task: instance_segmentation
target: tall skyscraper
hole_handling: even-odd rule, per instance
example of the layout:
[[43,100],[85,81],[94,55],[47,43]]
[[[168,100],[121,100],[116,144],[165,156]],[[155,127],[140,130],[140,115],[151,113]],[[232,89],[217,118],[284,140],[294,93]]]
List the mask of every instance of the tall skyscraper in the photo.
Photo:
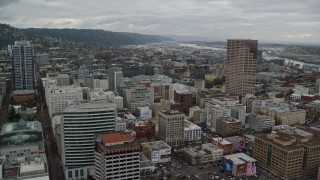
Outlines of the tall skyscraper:
[[15,43],[12,49],[13,64],[12,78],[13,76],[13,90],[34,90],[35,88],[35,67],[33,59],[33,52],[32,47],[29,41],[15,41]]
[[113,91],[117,91],[117,89],[122,81],[123,77],[123,74],[121,70],[117,67],[113,67],[108,69],[109,90]]
[[105,101],[78,101],[66,108],[63,114],[63,119],[62,123],[61,136],[62,156],[61,154],[66,179],[70,180],[77,179],[86,178],[89,167],[94,165],[94,153],[95,141],[94,143],[95,134],[100,133],[104,133],[111,132],[115,131],[116,108],[116,104],[112,104]]
[[257,51],[258,41],[256,40],[242,40],[237,39],[233,40],[227,40],[227,57],[225,65],[226,73],[226,77],[225,90],[227,94],[241,95],[244,96],[247,94],[254,94],[255,90],[256,76],[257,58],[258,50]]
[[93,72],[93,65],[94,55],[86,55],[82,57],[82,62],[86,67],[89,71],[90,74],[94,73]]

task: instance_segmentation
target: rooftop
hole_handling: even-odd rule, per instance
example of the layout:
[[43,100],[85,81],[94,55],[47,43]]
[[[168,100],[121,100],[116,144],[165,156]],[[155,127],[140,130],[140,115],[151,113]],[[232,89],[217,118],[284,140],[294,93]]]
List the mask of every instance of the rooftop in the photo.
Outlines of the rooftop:
[[12,123],[8,123],[4,124],[1,131],[1,135],[7,133],[15,132],[30,131],[42,131],[42,126],[40,122],[38,121],[26,121],[21,119],[17,122]]
[[222,117],[219,118],[219,119],[227,123],[229,123],[240,122],[240,121],[232,117],[226,116]]
[[187,120],[185,120],[185,124],[184,122],[185,126],[184,129],[187,130],[201,129],[202,128],[198,126]]
[[158,151],[156,150],[166,149],[170,148],[171,150],[171,147],[163,141],[150,141],[152,142],[147,142],[140,144],[143,146],[144,146],[151,148],[154,152],[154,150]]
[[39,141],[43,141],[42,132],[38,131],[25,131],[23,132],[15,132],[7,133],[0,135],[0,146],[11,146],[27,144],[34,143],[38,143]]
[[159,113],[161,113],[165,115],[183,115],[185,114],[179,111],[169,110],[163,110]]
[[113,103],[111,103],[105,100],[94,100],[96,101],[90,100],[92,101],[86,100],[82,100],[80,101],[75,101],[70,104],[64,111],[65,113],[76,112],[84,112],[98,111],[111,110],[116,109],[117,105]]
[[253,158],[243,153],[235,153],[237,154],[233,154],[224,156],[225,160],[226,159],[232,160],[233,164],[239,165],[237,164],[243,164],[249,162],[255,162],[257,161]]
[[109,133],[101,134],[97,137],[97,139],[100,138],[100,139],[104,145],[113,144],[120,144],[124,143],[131,142],[135,141],[135,135],[133,133],[129,132],[117,132],[113,133]]

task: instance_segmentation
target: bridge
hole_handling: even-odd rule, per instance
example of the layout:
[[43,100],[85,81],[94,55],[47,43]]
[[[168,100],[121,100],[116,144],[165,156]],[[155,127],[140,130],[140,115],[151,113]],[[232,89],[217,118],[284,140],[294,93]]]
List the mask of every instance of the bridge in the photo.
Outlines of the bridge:
[[280,56],[288,58],[297,58],[301,60],[302,59],[312,61],[316,61],[320,60],[320,55],[312,55],[310,54],[306,51],[298,47],[288,47],[284,49],[277,55]]

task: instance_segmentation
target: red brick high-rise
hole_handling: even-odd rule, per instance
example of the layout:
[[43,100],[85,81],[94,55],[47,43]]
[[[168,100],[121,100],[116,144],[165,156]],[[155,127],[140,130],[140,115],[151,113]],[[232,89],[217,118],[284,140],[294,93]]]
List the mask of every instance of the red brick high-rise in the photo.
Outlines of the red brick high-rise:
[[189,114],[189,110],[193,105],[193,93],[189,91],[185,90],[178,90],[174,91],[174,100],[176,103],[180,103],[180,111],[186,114],[187,115]]

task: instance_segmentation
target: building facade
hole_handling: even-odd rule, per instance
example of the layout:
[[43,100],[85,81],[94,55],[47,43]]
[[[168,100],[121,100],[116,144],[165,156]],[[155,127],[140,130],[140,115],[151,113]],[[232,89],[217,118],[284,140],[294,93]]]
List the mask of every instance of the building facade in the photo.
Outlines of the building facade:
[[180,103],[180,111],[186,114],[187,115],[189,114],[189,110],[193,105],[193,93],[187,90],[177,90],[175,91],[174,92],[174,101],[178,103]]
[[[64,168],[65,172],[65,177],[69,177],[66,179],[72,179],[76,178],[74,175],[73,171],[83,169],[83,171],[87,172],[88,167],[94,165],[94,137],[95,133],[102,133],[111,132],[115,131],[116,111],[116,105],[109,103],[105,101],[79,101],[74,103],[64,110],[63,115],[61,134],[62,155],[61,155]],[[85,178],[86,173],[82,176],[77,178]],[[71,177],[68,175],[72,175]]]
[[256,74],[257,60],[258,50],[257,48],[258,44],[258,40],[246,40],[234,39],[227,41],[227,56],[225,64],[226,72],[225,92],[228,94],[240,95],[244,96],[247,94],[255,94]]
[[240,135],[242,131],[242,123],[238,120],[234,118],[230,117],[227,117],[226,116],[218,118],[217,123],[217,127],[216,132],[223,137],[228,137],[238,135]]
[[168,144],[172,146],[179,145],[183,143],[184,143],[184,120],[185,116],[182,112],[176,111],[166,110],[164,110],[159,113],[160,117],[159,122],[159,132],[158,134],[159,138]]
[[36,81],[35,74],[35,67],[33,57],[33,50],[31,45],[29,41],[15,41],[15,43],[12,49],[12,68],[13,66],[12,75],[13,80],[12,82],[13,90],[34,90],[35,88],[35,79]]
[[201,127],[198,126],[194,124],[189,121],[185,120],[184,135],[185,140],[186,142],[197,141],[201,141]]
[[95,161],[94,168],[94,179],[99,180],[106,180],[110,179],[125,180],[129,179],[134,180],[140,180],[140,148],[139,144],[134,142],[135,136],[129,133],[125,132],[115,132],[117,133],[101,134],[96,138],[95,146],[94,161]]
[[285,128],[281,128],[272,132],[271,134],[263,135],[256,136],[253,147],[253,158],[257,159],[258,166],[267,170],[271,172],[276,178],[287,179],[300,179],[304,176],[307,176],[308,178],[312,178],[316,177],[317,171],[320,164],[320,143],[312,139],[309,135],[311,133],[306,133],[302,131],[296,131],[288,130]]
[[141,150],[143,153],[151,162],[156,163],[163,163],[170,162],[171,160],[171,147],[163,141],[153,141],[149,142],[146,142],[141,144]]

